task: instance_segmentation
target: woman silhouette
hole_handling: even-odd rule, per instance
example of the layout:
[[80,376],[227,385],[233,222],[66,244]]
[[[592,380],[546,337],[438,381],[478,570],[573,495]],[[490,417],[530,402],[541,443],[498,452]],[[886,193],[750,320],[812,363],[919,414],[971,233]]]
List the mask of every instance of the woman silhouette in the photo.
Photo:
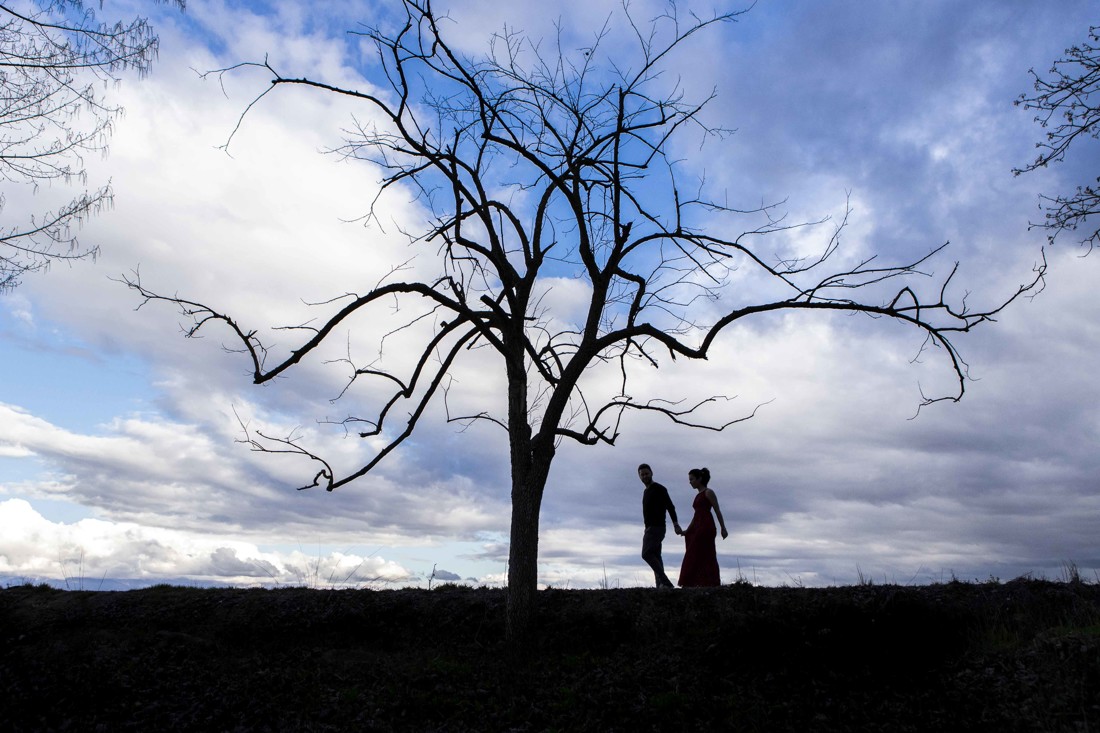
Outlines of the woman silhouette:
[[717,517],[723,539],[727,538],[728,534],[720,508],[714,491],[708,488],[710,473],[706,467],[699,469],[691,469],[688,475],[689,485],[698,492],[693,502],[694,515],[689,524],[683,531],[686,543],[685,553],[677,585],[684,587],[720,586],[720,576],[715,547],[716,527],[711,512],[712,507]]

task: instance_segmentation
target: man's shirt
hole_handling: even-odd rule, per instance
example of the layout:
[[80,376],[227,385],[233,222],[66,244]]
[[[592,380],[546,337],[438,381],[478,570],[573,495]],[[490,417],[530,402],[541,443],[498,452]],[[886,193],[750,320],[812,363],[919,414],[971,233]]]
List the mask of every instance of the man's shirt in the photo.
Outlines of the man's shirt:
[[667,511],[674,524],[678,522],[675,508],[665,487],[657,482],[652,482],[644,490],[642,503],[643,507],[643,519],[646,527],[663,527],[665,523],[665,512]]

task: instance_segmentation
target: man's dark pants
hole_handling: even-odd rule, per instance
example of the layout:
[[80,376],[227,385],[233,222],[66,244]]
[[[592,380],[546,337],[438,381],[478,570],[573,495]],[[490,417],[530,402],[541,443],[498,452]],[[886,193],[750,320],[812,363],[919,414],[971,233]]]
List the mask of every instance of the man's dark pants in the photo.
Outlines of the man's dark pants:
[[666,530],[664,526],[646,527],[643,538],[641,557],[654,571],[656,587],[674,587],[665,573],[661,552]]

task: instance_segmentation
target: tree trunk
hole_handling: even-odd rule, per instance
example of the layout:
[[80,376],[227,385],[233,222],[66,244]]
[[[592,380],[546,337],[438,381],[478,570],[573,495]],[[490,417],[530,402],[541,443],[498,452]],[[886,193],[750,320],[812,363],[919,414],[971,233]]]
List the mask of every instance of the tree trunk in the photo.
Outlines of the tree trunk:
[[539,515],[545,480],[538,482],[530,475],[526,477],[513,477],[512,508],[508,577],[507,614],[507,638],[515,648],[525,648],[530,640],[537,589]]
[[537,590],[539,523],[540,509],[546,483],[555,450],[553,441],[541,436],[533,436],[527,408],[527,380],[521,347],[516,350],[514,359],[508,361],[509,431],[512,489],[511,493],[512,513],[511,517],[506,620],[507,639],[513,651],[521,651],[530,643]]

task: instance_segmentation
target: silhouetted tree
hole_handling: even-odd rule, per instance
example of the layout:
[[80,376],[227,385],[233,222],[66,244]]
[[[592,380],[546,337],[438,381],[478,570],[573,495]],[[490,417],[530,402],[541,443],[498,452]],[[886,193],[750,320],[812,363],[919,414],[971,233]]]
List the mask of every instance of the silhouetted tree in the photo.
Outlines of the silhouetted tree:
[[[35,0],[0,3],[0,180],[34,188],[57,181],[87,183],[83,155],[105,149],[120,108],[106,100],[105,85],[116,82],[124,69],[146,74],[157,54],[158,40],[146,18],[110,23],[97,20],[94,10],[80,0]],[[112,195],[110,184],[84,193],[57,209],[36,214],[18,213],[16,217],[6,216],[0,227],[0,292],[17,287],[21,275],[46,268],[52,261],[94,258],[99,248],[81,245],[73,231],[88,217],[110,203]],[[5,198],[0,192],[0,213],[4,213]],[[174,0],[182,10],[186,0]]]
[[[1018,106],[1037,111],[1036,121],[1047,131],[1045,140],[1035,144],[1040,152],[1031,164],[1013,171],[1016,175],[1044,167],[1053,162],[1062,162],[1071,146],[1081,138],[1100,138],[1100,26],[1089,27],[1087,40],[1065,50],[1064,57],[1055,61],[1048,72],[1048,78],[1042,78],[1033,69],[1029,71],[1034,79],[1034,96],[1022,94],[1016,102]],[[1040,196],[1046,219],[1040,225],[1048,230],[1051,244],[1060,232],[1083,229],[1084,237],[1079,241],[1090,250],[1100,242],[1100,226],[1090,219],[1100,213],[1100,175],[1094,184],[1079,185],[1074,193],[1052,197]]]
[[[513,642],[525,640],[536,595],[540,508],[559,441],[615,444],[624,414],[631,409],[660,413],[677,423],[719,430],[747,417],[708,419],[700,409],[724,398],[716,396],[694,405],[634,396],[629,385],[637,366],[659,367],[662,358],[706,359],[724,328],[753,316],[794,311],[838,311],[902,322],[925,333],[925,347],[939,347],[957,377],[957,389],[925,401],[962,398],[966,367],[950,338],[985,322],[1040,281],[1045,263],[1009,299],[982,311],[949,302],[947,292],[957,265],[924,296],[918,282],[941,245],[913,263],[880,265],[874,257],[826,270],[840,246],[844,222],[824,232],[815,256],[762,251],[768,235],[806,225],[785,225],[774,204],[743,211],[707,194],[704,181],[690,182],[669,148],[681,136],[723,137],[725,131],[707,126],[702,113],[709,98],[693,102],[660,71],[670,55],[706,28],[734,20],[735,14],[683,19],[672,10],[644,28],[625,12],[613,21],[632,33],[634,56],[602,54],[612,21],[577,52],[544,47],[515,32],[497,34],[484,58],[466,58],[453,51],[428,0],[403,0],[404,17],[396,29],[355,31],[373,42],[389,87],[367,92],[283,74],[269,61],[252,64],[271,76],[262,96],[284,86],[306,87],[358,100],[370,111],[342,152],[371,163],[383,174],[382,191],[405,185],[429,206],[434,218],[409,238],[439,261],[438,277],[402,281],[402,263],[370,290],[333,299],[324,317],[310,324],[302,342],[280,357],[270,353],[257,333],[212,306],[153,292],[136,275],[126,280],[144,299],[174,302],[190,321],[189,336],[216,322],[226,325],[250,360],[255,384],[277,379],[333,339],[356,313],[384,319],[398,312],[406,333],[425,337],[406,365],[354,364],[349,389],[361,378],[394,386],[370,418],[348,417],[366,426],[360,435],[384,439],[379,450],[359,468],[341,474],[315,449],[298,440],[245,431],[253,450],[298,454],[318,466],[310,485],[333,490],[363,476],[412,435],[434,399],[446,401],[449,372],[477,345],[496,353],[508,390],[503,414],[486,411],[447,419],[491,421],[505,429],[510,455],[512,513],[508,570],[508,630]],[[584,284],[583,315],[573,322],[541,301],[549,278],[572,278]],[[602,395],[585,376],[604,367],[615,376],[615,388]]]

